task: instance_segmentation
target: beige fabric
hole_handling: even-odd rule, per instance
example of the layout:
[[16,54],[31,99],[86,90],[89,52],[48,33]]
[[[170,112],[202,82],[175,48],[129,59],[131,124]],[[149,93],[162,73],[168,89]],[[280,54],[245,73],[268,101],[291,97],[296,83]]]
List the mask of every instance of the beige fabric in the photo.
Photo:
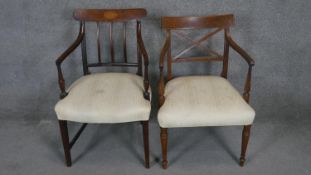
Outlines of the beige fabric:
[[165,101],[158,113],[158,119],[160,126],[164,128],[179,127],[213,126],[238,125],[249,125],[254,121],[255,112],[244,100],[231,84],[225,78],[214,76],[188,76],[186,77],[179,77],[168,82],[165,89]]
[[69,94],[63,99],[56,104],[55,109],[58,119],[63,120],[91,123],[119,123],[135,121],[148,121],[151,108],[150,102],[143,97],[143,78],[134,74],[122,73],[98,73],[84,76],[73,83],[68,90]]

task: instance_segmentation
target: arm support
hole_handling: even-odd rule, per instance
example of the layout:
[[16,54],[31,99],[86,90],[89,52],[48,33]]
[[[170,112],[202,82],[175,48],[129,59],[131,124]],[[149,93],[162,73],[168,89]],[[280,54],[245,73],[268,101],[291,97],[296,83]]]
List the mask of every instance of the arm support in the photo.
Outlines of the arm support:
[[226,39],[228,42],[231,48],[233,48],[236,52],[240,54],[243,59],[250,65],[248,66],[254,66],[255,62],[254,61],[248,54],[245,50],[244,50],[234,41],[229,33],[229,32],[226,31]]
[[71,44],[69,48],[64,52],[60,55],[56,61],[56,64],[58,72],[58,79],[59,85],[61,92],[60,97],[61,99],[65,97],[67,94],[66,90],[65,89],[65,82],[62,71],[61,66],[62,62],[80,45],[83,39],[84,35],[84,24],[80,23],[80,29],[78,37],[76,39],[73,44]]
[[148,73],[149,57],[145,48],[141,33],[141,25],[139,20],[137,23],[137,40],[140,53],[143,57],[144,61],[144,93],[144,98],[150,100],[150,95],[148,90],[149,88],[149,77]]
[[166,39],[160,55],[160,62],[159,66],[160,72],[160,78],[158,84],[158,88],[159,102],[159,106],[160,108],[163,104],[165,100],[164,94],[165,90],[165,83],[163,70],[164,66],[164,62],[165,56],[167,53],[170,46],[170,37],[169,35]]
[[232,38],[228,31],[226,31],[225,34],[226,39],[229,44],[229,46],[235,50],[248,64],[249,66],[247,76],[245,82],[243,96],[244,100],[248,103],[249,103],[250,94],[251,86],[251,80],[252,68],[255,64],[255,62],[247,53],[247,52],[242,49]]

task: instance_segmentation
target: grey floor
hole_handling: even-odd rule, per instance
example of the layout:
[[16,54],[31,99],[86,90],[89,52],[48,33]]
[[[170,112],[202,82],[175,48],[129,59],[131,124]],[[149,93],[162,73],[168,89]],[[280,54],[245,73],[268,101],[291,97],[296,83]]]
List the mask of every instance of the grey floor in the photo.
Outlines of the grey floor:
[[[284,120],[278,119],[265,120],[257,119],[253,128],[246,163],[244,168],[239,167],[237,161],[240,149],[240,143],[241,127],[218,127],[173,129],[169,130],[169,167],[166,171],[162,169],[159,162],[160,158],[159,127],[153,117],[150,126],[151,164],[150,170],[143,167],[143,154],[141,126],[137,123],[133,123],[109,125],[89,125],[76,144],[72,151],[73,164],[72,168],[65,168],[57,120],[34,121],[6,120],[1,120],[0,131],[1,144],[0,149],[0,175],[23,174],[24,175],[61,174],[131,174],[240,174],[271,174],[290,175],[297,174],[302,175],[311,173],[311,131],[310,133],[311,123],[307,117],[296,116],[288,117],[284,116]],[[70,124],[70,131],[77,130],[77,125]]]

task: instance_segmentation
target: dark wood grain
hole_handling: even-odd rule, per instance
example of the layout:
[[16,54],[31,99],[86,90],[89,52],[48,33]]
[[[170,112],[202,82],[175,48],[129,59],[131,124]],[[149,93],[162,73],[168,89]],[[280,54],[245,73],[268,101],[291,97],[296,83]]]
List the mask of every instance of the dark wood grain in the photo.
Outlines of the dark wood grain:
[[[224,47],[223,62],[223,67],[222,71],[221,76],[227,79],[228,70],[229,52],[229,44],[227,40],[226,41],[226,37],[224,37]],[[228,28],[226,28],[225,31],[230,29]]]
[[[174,55],[174,59],[178,58],[188,52],[195,47],[197,47],[201,48],[202,46],[200,44],[208,39],[222,30],[224,29],[220,28],[217,28],[217,29],[211,32],[210,32],[204,36],[199,39],[195,41],[192,41],[190,46],[180,52],[175,56]],[[219,56],[218,52],[217,55]],[[184,35],[183,37],[185,37]]]
[[[221,76],[227,78],[228,74],[229,54],[229,49],[231,48],[235,51],[245,60],[249,67],[246,77],[244,88],[243,97],[246,102],[249,102],[251,86],[251,80],[252,68],[255,63],[248,53],[239,46],[232,38],[230,34],[230,28],[234,23],[234,16],[230,14],[228,15],[209,16],[195,17],[191,16],[179,17],[162,17],[162,27],[165,31],[166,35],[164,45],[161,50],[159,62],[160,76],[158,84],[158,94],[159,102],[158,107],[160,108],[165,102],[165,83],[166,85],[164,70],[165,61],[167,61],[167,81],[173,80],[172,69],[172,63],[189,62],[221,61],[223,65]],[[222,55],[200,44],[205,41],[220,31],[224,31],[224,51]],[[179,37],[191,45],[180,52],[172,58],[171,51],[172,50],[171,43],[171,36],[174,31],[177,37]],[[168,161],[167,160],[167,143],[168,139],[167,134],[167,128],[161,128],[162,159],[162,165],[164,169],[167,168]],[[240,165],[243,166],[245,161],[245,157],[250,130],[250,125],[248,126],[244,126],[242,138]],[[189,36],[181,32],[181,30],[187,29],[188,32],[191,29],[209,29],[211,28],[216,28],[211,32],[196,40],[191,39]],[[195,47],[198,47],[201,51],[214,56],[183,57],[180,57]]]
[[70,142],[68,131],[67,121],[65,120],[58,120],[59,122],[59,127],[60,129],[63,146],[65,157],[66,162],[66,166],[70,167],[72,165],[71,156],[70,150],[71,150],[73,146],[76,142],[87,125],[86,123],[82,124],[82,125],[75,135],[74,136],[72,140]]
[[242,57],[250,66],[254,66],[255,65],[255,61],[250,57],[248,53],[239,46],[232,38],[229,32],[229,30],[225,30],[225,35],[226,39],[230,46],[232,48],[238,53],[242,56]]
[[144,76],[143,74],[144,80],[144,98],[150,100],[149,87],[149,78],[148,69],[149,61],[149,57],[145,48],[141,33],[141,22],[139,21],[137,21],[137,40],[140,53],[140,54],[143,58],[144,62]]
[[175,63],[186,62],[203,62],[218,61],[223,61],[223,57],[186,57],[182,58],[178,58],[172,61]]
[[126,35],[127,29],[127,22],[124,22],[123,25],[123,52],[124,62],[127,63],[127,33]]
[[150,167],[149,158],[149,121],[142,121],[143,131],[143,135],[144,147],[145,163],[145,167],[148,168]]
[[[80,45],[81,45],[82,60],[83,66],[83,74],[86,75],[90,74],[89,68],[98,67],[133,67],[137,67],[138,75],[143,76],[143,81],[144,89],[141,96],[150,101],[149,86],[149,77],[148,73],[149,57],[143,42],[141,31],[141,24],[140,20],[146,15],[146,9],[77,9],[74,13],[74,18],[80,21],[80,26],[79,33],[75,41],[57,58],[56,63],[58,74],[58,81],[61,92],[60,96],[61,100],[67,96],[65,82],[61,66],[64,60]],[[85,22],[95,22],[97,26],[96,31],[97,41],[98,61],[94,63],[89,63],[88,61],[86,40],[85,33]],[[128,32],[126,30],[126,24],[133,21],[130,20],[135,20],[137,24],[136,28],[137,50],[137,55],[138,59],[137,63],[128,62],[126,40]],[[76,142],[83,131],[87,124],[83,124],[70,143],[69,138],[67,125],[67,121],[59,120],[59,122],[67,166],[71,166],[71,160],[70,149]],[[117,22],[122,23],[124,28],[122,34],[123,55],[122,62],[116,61],[113,33],[113,24]],[[102,38],[108,38],[108,37],[101,37],[101,23],[109,23],[109,41],[110,59],[111,60],[102,58],[103,55],[101,51],[102,49]],[[148,121],[143,121],[143,135],[144,141],[145,163],[146,168],[149,168],[149,138]],[[144,67],[144,71],[142,74],[142,67]]]
[[[140,19],[146,15],[146,9],[81,9],[77,9],[74,13],[75,19],[80,20],[80,28],[79,33],[77,38],[74,42],[56,61],[58,72],[58,80],[61,91],[60,97],[63,98],[67,95],[65,88],[65,82],[63,74],[61,67],[62,62],[81,44],[82,55],[83,69],[84,75],[90,74],[89,67],[111,66],[132,67],[137,67],[137,74],[144,77],[144,90],[143,95],[145,99],[150,99],[149,88],[149,78],[148,71],[149,61],[149,57],[145,48],[141,32],[141,24]],[[97,39],[98,63],[88,63],[87,57],[85,33],[85,21],[95,22],[97,25],[97,29],[96,31]],[[126,43],[126,38],[127,34],[126,29],[126,24],[131,20],[136,20],[137,24],[136,29],[137,47],[137,51],[138,63],[128,63]],[[113,34],[113,22],[122,22],[124,26],[123,35],[123,62],[116,62],[115,59],[114,43]],[[109,36],[110,58],[111,56],[110,62],[103,62],[101,51],[100,23],[107,22],[109,23]],[[144,65],[144,74],[142,69]],[[113,16],[114,12],[117,16]]]
[[248,103],[249,103],[250,97],[251,84],[251,80],[252,66],[249,66],[248,72],[247,75],[245,82],[243,96],[244,100]]
[[193,29],[212,28],[224,28],[232,26],[234,23],[234,16],[231,14],[227,14],[227,15],[207,16],[168,16],[162,17],[162,28],[171,29]]
[[83,132],[87,125],[87,123],[86,123],[82,124],[82,125],[76,134],[70,142],[70,145],[69,143],[70,146],[70,150],[72,148],[80,136],[82,132]]
[[[138,44],[137,51],[137,60],[138,64],[137,75],[138,75],[142,76],[143,72],[142,74],[142,53]],[[137,21],[136,28],[137,43],[139,43],[138,38],[138,36],[140,32],[139,26],[140,28],[140,22]]]
[[114,46],[113,31],[113,25],[112,21],[109,25],[109,37],[110,43],[109,41],[110,45],[110,52],[111,62],[113,63],[115,62],[114,51]]
[[[190,43],[193,47],[197,47],[201,49],[201,51],[208,55],[214,55],[220,57],[220,54],[205,46],[206,45],[201,45],[200,42],[194,40],[186,34],[181,32],[180,30],[174,30],[173,34],[178,35],[181,39],[184,38],[185,40],[186,41]],[[179,57],[177,56],[173,57],[175,58]]]
[[98,62],[101,63],[102,63],[101,53],[101,49],[100,34],[100,26],[98,21],[97,23],[97,29],[96,33],[97,39],[97,44],[98,58]]
[[[88,66],[87,55],[86,43],[86,39],[84,36],[81,44],[82,63],[83,65],[83,71],[84,75],[90,74],[90,73],[88,69],[88,68],[87,64]],[[85,25],[83,25],[83,31],[85,31]],[[83,21],[82,23],[84,24]]]
[[242,133],[242,137],[241,152],[240,161],[239,163],[241,167],[243,167],[245,162],[245,158],[247,147],[249,141],[250,133],[251,125],[246,125],[248,126],[244,126],[243,129]]
[[70,148],[69,139],[67,123],[67,121],[61,120],[59,120],[59,124],[61,135],[63,146],[65,156],[66,164],[69,168],[72,165],[71,158]]
[[115,62],[113,63],[92,63],[88,64],[88,67],[105,67],[107,66],[110,67],[108,66],[113,67],[138,67],[138,63],[126,63],[120,62],[122,63]]
[[164,94],[165,88],[164,70],[164,63],[165,57],[167,53],[169,48],[170,48],[170,44],[171,40],[170,33],[167,33],[166,39],[161,52],[160,55],[160,62],[159,66],[160,72],[160,76],[158,84],[158,90],[159,102],[158,107],[160,108],[163,104],[165,100]]
[[163,169],[167,169],[168,165],[167,155],[167,151],[168,137],[168,132],[167,130],[169,129],[165,128],[160,128],[160,136],[161,140],[162,152],[162,165]]
[[110,22],[120,22],[132,20],[137,20],[142,18],[146,16],[148,12],[144,9],[140,8],[135,8],[137,9],[76,9],[74,12],[74,17],[76,20],[83,21],[91,21]]
[[63,74],[61,67],[62,62],[67,58],[68,58],[68,54],[69,56],[81,43],[84,37],[85,32],[84,29],[84,23],[81,22],[80,24],[80,28],[79,33],[75,41],[70,45],[68,49],[67,49],[57,58],[56,63],[55,61],[57,67],[58,73],[58,77],[59,87],[61,91],[60,97],[61,99],[67,96],[67,93],[65,89],[65,82]]

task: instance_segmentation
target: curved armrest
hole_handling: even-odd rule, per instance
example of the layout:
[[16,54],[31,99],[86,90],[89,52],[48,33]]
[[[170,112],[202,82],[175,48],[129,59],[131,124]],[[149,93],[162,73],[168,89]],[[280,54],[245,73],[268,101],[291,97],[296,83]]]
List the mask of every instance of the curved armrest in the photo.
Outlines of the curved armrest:
[[160,72],[160,78],[158,84],[158,88],[159,102],[159,106],[160,108],[163,104],[165,100],[164,94],[165,90],[165,85],[163,69],[164,65],[164,60],[165,56],[167,53],[170,46],[170,37],[166,37],[166,39],[160,55],[160,62],[159,66]]
[[242,57],[250,66],[254,66],[255,65],[255,61],[249,56],[247,52],[240,47],[232,38],[230,34],[226,31],[226,39],[231,47],[238,53],[242,56]]
[[62,62],[80,45],[84,37],[84,26],[81,22],[80,24],[80,30],[78,36],[74,42],[70,45],[71,46],[59,56],[55,63],[56,63],[57,68],[58,72],[58,79],[59,85],[61,92],[60,97],[61,99],[65,97],[67,94],[66,90],[65,89],[65,82],[62,71],[61,66]]
[[247,62],[249,66],[247,76],[245,82],[243,96],[244,100],[248,103],[249,103],[250,94],[251,86],[251,80],[252,68],[255,64],[255,61],[249,56],[247,52],[240,47],[232,38],[228,31],[226,29],[225,34],[225,36],[227,41],[231,47],[232,48],[238,53],[240,54],[243,59]]
[[143,57],[144,61],[144,98],[150,100],[150,95],[148,90],[149,88],[149,77],[148,73],[149,57],[145,48],[141,33],[141,25],[139,20],[138,22],[137,39],[139,50]]

